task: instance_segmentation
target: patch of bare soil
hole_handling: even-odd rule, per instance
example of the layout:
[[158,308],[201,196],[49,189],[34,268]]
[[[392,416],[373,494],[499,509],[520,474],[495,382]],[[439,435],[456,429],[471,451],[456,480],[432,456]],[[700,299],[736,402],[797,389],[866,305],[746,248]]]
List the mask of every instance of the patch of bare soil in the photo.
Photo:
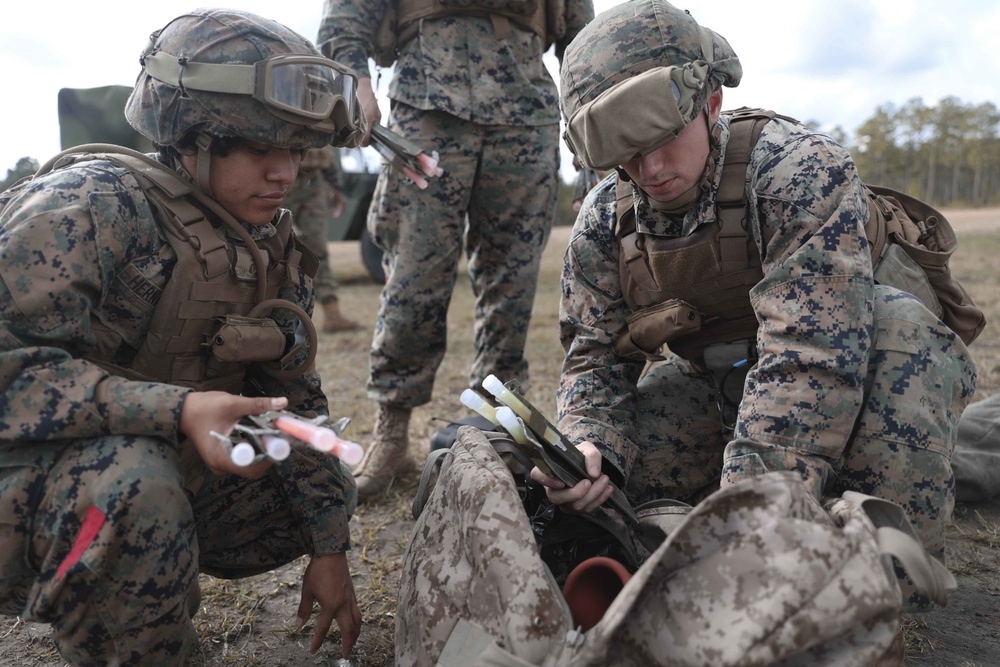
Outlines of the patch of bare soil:
[[939,608],[926,614],[905,616],[904,623],[907,655],[906,664],[932,667],[995,667],[1000,664],[1000,497],[989,502],[976,504],[960,504],[956,509],[953,522],[947,533],[948,565],[958,581],[958,588],[945,608]]
[[[904,619],[907,652],[906,665],[944,667],[1000,667],[1000,497],[989,503],[957,506],[948,534],[949,566],[960,584],[948,607]],[[195,622],[200,635],[199,651],[190,664],[196,667],[263,665],[269,667],[330,666],[340,665],[339,631],[333,630],[318,654],[311,655],[308,649],[314,624],[297,631],[295,620],[305,559],[301,559],[270,573],[237,581],[221,581],[202,574],[203,601]],[[417,486],[417,472],[396,481],[385,497],[359,508],[352,521],[353,550],[348,554],[364,624],[351,664],[378,667],[393,665],[394,626],[401,561],[414,524],[409,509]],[[367,325],[367,330],[323,337],[318,359],[334,417],[349,415],[354,419],[346,435],[364,443],[370,435],[374,416],[364,390],[371,331],[375,321],[379,288],[366,277],[357,243],[337,243],[330,246],[335,273],[342,283],[341,302],[344,311]],[[992,322],[972,348],[980,367],[979,398],[1000,389],[1000,299],[996,295],[996,281],[1000,273],[1000,209],[946,212],[961,238],[954,269]],[[421,461],[426,455],[431,434],[449,419],[471,416],[456,400],[468,381],[465,374],[471,355],[472,294],[460,279],[449,315],[449,349],[439,373],[431,403],[415,410],[410,431],[412,453]],[[533,400],[543,411],[554,411],[554,391],[562,353],[557,341],[558,271],[570,229],[556,227],[547,249],[529,340]],[[47,627],[0,615],[0,667],[32,667],[64,664],[52,647]]]
[[993,208],[981,209],[951,209],[943,212],[957,233],[991,232],[1000,231],[1000,210]]

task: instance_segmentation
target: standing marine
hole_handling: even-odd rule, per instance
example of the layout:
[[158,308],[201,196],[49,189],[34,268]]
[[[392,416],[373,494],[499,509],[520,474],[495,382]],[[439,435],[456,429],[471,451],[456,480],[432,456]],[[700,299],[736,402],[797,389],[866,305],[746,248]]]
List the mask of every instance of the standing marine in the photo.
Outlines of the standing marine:
[[53,639],[63,659],[74,665],[183,665],[199,641],[191,618],[199,606],[199,572],[231,579],[261,574],[308,554],[297,617],[304,626],[319,606],[310,650],[318,650],[334,620],[340,628],[342,654],[348,657],[362,623],[346,558],[356,491],[350,472],[336,457],[296,447],[288,459],[239,467],[230,458],[224,439],[243,417],[286,408],[304,416],[326,415],[329,407],[314,366],[316,336],[309,320],[315,259],[296,242],[283,201],[307,148],[356,144],[364,130],[352,71],[322,56],[308,40],[276,22],[243,11],[204,9],[181,15],[151,35],[125,113],[130,125],[153,142],[158,152],[149,155],[108,147],[97,153],[69,151],[42,167],[34,178],[0,194],[0,612],[51,625]]
[[491,374],[529,386],[525,349],[541,258],[553,222],[559,181],[559,113],[556,87],[541,58],[552,43],[557,57],[593,15],[592,0],[490,0],[478,3],[407,0],[326,0],[318,42],[325,54],[359,72],[359,100],[372,124],[382,118],[367,74],[369,56],[396,66],[389,90],[391,112],[388,127],[408,140],[439,153],[443,175],[421,190],[395,165],[382,167],[367,221],[373,240],[382,250],[387,284],[382,288],[371,350],[368,396],[378,404],[373,440],[355,472],[360,501],[382,494],[395,477],[414,468],[407,436],[412,409],[431,400],[436,372],[446,352],[446,316],[463,252],[475,298],[474,353],[468,382],[474,386]]

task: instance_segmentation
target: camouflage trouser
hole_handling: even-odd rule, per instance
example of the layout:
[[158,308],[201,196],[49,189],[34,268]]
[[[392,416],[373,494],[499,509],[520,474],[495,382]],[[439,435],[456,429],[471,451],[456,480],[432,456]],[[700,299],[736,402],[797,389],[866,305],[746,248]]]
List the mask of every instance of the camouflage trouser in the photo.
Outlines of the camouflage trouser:
[[[269,571],[309,551],[309,538],[294,530],[299,523],[289,513],[287,500],[269,475],[256,481],[232,476],[215,478],[202,467],[198,475],[183,475],[185,467],[174,447],[154,438],[112,436],[53,445],[26,444],[3,450],[0,459],[0,612],[52,624],[54,640],[63,658],[74,665],[183,665],[198,639],[185,602],[200,570],[218,577],[234,578]],[[185,449],[189,464],[197,454],[191,449]]]
[[[913,298],[896,298],[894,289],[878,287],[875,291],[875,336],[868,368],[864,407],[839,459],[831,462],[833,471],[823,494],[837,498],[847,489],[890,500],[904,508],[929,553],[943,561],[945,528],[954,506],[954,480],[950,464],[959,417],[974,389],[975,365],[963,343]],[[731,436],[721,426],[718,396],[712,376],[696,372],[687,362],[675,358],[651,366],[640,380],[637,414],[642,415],[634,440],[640,449],[625,491],[634,504],[657,498],[679,498],[695,502],[717,488],[725,463],[727,472],[736,463],[726,457],[726,446]]]
[[493,373],[505,381],[515,378],[527,387],[528,365],[524,351],[542,253],[552,226],[558,189],[558,125],[526,127],[476,125],[441,112],[421,111],[402,104],[394,104],[390,127],[429,151],[438,150],[444,175],[430,180],[428,189],[420,190],[398,169],[384,165],[378,180],[367,224],[376,244],[383,249],[387,281],[381,293],[371,353],[371,373],[368,384],[369,395],[376,400],[410,408],[430,401],[435,375],[446,351],[446,317],[463,249],[468,259],[469,276],[475,296],[474,355],[470,371],[470,385]]
[[330,206],[331,186],[324,178],[320,170],[307,169],[300,172],[296,181],[286,197],[283,205],[293,212],[293,227],[297,237],[319,259],[319,268],[314,279],[315,298],[318,304],[337,299],[337,290],[339,286],[330,268],[327,246],[327,234],[332,215]]

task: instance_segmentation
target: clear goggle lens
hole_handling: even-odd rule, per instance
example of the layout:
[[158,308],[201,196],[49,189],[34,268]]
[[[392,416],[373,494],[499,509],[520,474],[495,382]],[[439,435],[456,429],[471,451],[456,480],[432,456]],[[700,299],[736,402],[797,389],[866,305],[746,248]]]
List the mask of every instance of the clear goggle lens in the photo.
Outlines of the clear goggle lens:
[[343,108],[337,115],[352,121],[356,118],[356,80],[353,74],[335,67],[334,62],[323,58],[307,56],[278,56],[258,64],[258,84],[253,95],[264,103],[286,112],[312,120],[323,120],[331,117],[338,106]]
[[150,51],[142,56],[143,67],[150,76],[177,88],[222,93],[249,95],[271,109],[273,113],[291,122],[302,124],[321,132],[336,132],[340,141],[347,145],[358,139],[363,130],[364,121],[356,98],[357,80],[352,70],[322,56],[304,55],[277,55],[251,65],[203,63],[177,57],[163,51]]

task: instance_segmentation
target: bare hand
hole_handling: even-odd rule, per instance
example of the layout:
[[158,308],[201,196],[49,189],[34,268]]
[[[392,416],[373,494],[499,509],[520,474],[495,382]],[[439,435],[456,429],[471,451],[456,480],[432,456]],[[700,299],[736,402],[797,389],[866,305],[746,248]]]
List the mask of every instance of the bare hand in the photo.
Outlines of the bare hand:
[[304,575],[301,598],[297,614],[300,629],[307,623],[312,613],[314,602],[319,602],[320,609],[316,627],[310,647],[310,652],[315,654],[321,646],[333,621],[336,620],[341,633],[343,659],[348,659],[359,635],[362,621],[348,565],[346,553],[338,553],[312,557]]
[[230,458],[229,451],[223,442],[211,435],[212,431],[228,436],[237,422],[245,416],[261,414],[270,410],[284,409],[287,405],[287,398],[253,397],[244,397],[220,391],[187,393],[182,405],[179,429],[192,441],[205,464],[216,475],[233,474],[252,479],[262,477],[271,465],[270,459],[245,467],[236,465]]
[[369,146],[371,128],[381,120],[381,111],[378,105],[377,100],[372,88],[371,77],[363,77],[358,80],[358,87],[356,95],[367,121],[367,130],[361,142],[361,146]]
[[330,202],[330,209],[332,217],[337,218],[341,216],[345,209],[345,198],[342,192],[336,188],[331,189]]
[[613,490],[608,476],[601,473],[602,456],[596,446],[587,440],[576,446],[584,455],[587,473],[591,479],[584,479],[571,488],[558,479],[545,474],[537,467],[533,468],[530,473],[531,479],[545,487],[547,497],[553,503],[565,510],[588,513],[596,509],[609,499]]

